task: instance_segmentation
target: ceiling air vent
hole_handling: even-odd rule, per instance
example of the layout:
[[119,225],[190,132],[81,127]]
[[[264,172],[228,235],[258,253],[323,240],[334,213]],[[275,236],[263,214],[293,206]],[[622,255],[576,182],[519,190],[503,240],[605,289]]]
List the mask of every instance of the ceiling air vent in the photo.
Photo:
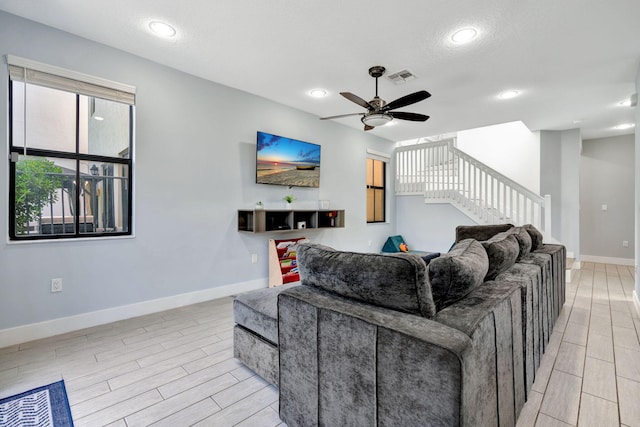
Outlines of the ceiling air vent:
[[388,79],[397,85],[402,84],[409,81],[417,79],[416,78],[416,76],[410,71],[405,69],[405,70],[400,71],[392,74],[387,75],[387,79]]

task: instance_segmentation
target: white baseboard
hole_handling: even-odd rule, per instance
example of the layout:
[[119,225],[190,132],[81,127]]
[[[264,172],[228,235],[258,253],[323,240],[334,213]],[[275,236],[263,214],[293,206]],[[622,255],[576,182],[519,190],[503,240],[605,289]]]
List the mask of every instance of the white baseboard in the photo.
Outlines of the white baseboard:
[[574,259],[575,258],[574,254],[575,253],[571,251],[567,251],[566,256],[568,258]]
[[640,300],[636,291],[634,289],[633,294],[633,300],[636,311],[639,317],[640,315]]
[[268,287],[267,279],[256,280],[238,283],[182,294],[152,300],[85,313],[67,317],[0,330],[0,348],[61,334],[81,329],[157,312],[233,295],[256,289]]
[[612,264],[628,266],[635,266],[635,259],[620,258],[606,257],[587,255],[581,255],[581,262],[590,262]]

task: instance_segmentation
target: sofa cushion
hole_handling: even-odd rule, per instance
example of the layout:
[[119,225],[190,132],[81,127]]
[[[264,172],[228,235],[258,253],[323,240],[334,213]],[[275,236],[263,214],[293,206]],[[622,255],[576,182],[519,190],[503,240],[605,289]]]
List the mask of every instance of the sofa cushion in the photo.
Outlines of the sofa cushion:
[[531,224],[527,224],[522,227],[527,231],[531,238],[532,242],[532,246],[531,251],[539,249],[543,244],[543,236],[541,232],[537,228]]
[[482,242],[482,245],[486,251],[489,261],[489,266],[488,271],[485,277],[485,280],[493,280],[498,275],[506,270],[514,264],[519,254],[519,246],[515,236],[507,233],[499,233],[490,239]]
[[465,239],[455,244],[453,248],[446,254],[432,260],[428,268],[432,294],[437,311],[461,299],[482,283],[489,267],[489,261],[486,252],[480,243],[472,239]]
[[253,332],[276,345],[278,341],[277,318],[277,302],[278,296],[282,291],[300,285],[296,283],[292,283],[270,288],[256,290],[238,295],[234,301],[234,319],[236,323]]
[[419,315],[430,318],[435,314],[435,308],[427,275],[426,263],[417,255],[409,254],[372,254],[338,251],[322,245],[308,243],[299,246],[297,255],[302,285],[317,287],[343,296],[379,306]]

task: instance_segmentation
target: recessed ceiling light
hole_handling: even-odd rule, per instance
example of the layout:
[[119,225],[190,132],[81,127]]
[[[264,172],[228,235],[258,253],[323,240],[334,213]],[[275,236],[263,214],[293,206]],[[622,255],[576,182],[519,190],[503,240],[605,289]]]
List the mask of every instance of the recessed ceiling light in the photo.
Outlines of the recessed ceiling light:
[[501,99],[508,99],[516,97],[521,94],[520,93],[518,90],[508,90],[500,93],[498,96]]
[[159,21],[153,21],[149,23],[149,27],[153,33],[159,36],[163,37],[168,38],[172,37],[176,35],[176,30],[170,25],[166,23]]
[[314,89],[309,92],[309,94],[310,96],[318,98],[324,97],[327,95],[327,91],[323,89]]
[[452,34],[451,39],[454,43],[459,44],[464,44],[469,42],[476,38],[478,34],[477,30],[473,28],[465,28],[456,31]]
[[627,123],[625,124],[621,124],[614,127],[614,129],[619,130],[624,130],[629,129],[635,127],[635,124],[631,123]]
[[578,124],[582,123],[582,120],[580,119],[575,119],[574,121],[573,119],[573,124]]

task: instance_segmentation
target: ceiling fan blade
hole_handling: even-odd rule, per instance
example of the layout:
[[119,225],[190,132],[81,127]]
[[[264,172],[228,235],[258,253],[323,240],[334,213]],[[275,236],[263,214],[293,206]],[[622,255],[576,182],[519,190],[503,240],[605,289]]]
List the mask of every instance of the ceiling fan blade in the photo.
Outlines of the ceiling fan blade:
[[323,117],[319,119],[321,120],[324,120],[340,118],[345,117],[360,115],[364,115],[366,113],[349,113],[351,114],[336,115],[327,117]]
[[356,95],[349,92],[340,92],[341,95],[347,99],[369,110],[372,110],[373,108],[368,102],[361,98]]
[[389,112],[388,114],[392,116],[394,118],[402,120],[415,121],[425,121],[429,119],[429,116],[424,115],[422,114],[406,112]]
[[402,97],[390,102],[381,109],[384,111],[388,111],[399,108],[419,102],[428,98],[431,96],[427,91],[423,90]]
[[368,125],[364,125],[364,131],[368,131],[373,129],[376,127]]

